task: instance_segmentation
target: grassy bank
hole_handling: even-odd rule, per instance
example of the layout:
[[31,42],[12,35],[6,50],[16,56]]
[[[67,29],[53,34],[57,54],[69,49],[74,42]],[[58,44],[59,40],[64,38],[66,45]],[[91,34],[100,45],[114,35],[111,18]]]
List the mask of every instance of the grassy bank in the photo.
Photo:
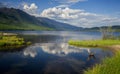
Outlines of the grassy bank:
[[72,40],[68,41],[69,45],[79,46],[88,47],[105,47],[113,45],[120,45],[120,40],[80,40],[82,41],[75,40]]
[[[90,68],[83,73],[86,74],[120,74],[120,51],[116,53],[115,56],[114,56],[111,58],[105,58],[101,64],[96,64],[92,69]],[[90,47],[108,47],[115,46],[112,48],[118,47],[116,45],[120,46],[118,45],[120,45],[120,40],[83,40],[79,41],[75,40],[71,40],[67,43],[69,43],[69,45],[77,46]]]
[[100,64],[95,65],[92,69],[89,69],[83,73],[86,74],[120,74],[120,51],[116,53],[116,55],[111,58],[108,58],[104,59],[102,63]]
[[12,49],[22,47],[27,45],[31,43],[32,42],[26,42],[25,43],[24,38],[19,37],[16,35],[1,35],[0,38],[0,50]]

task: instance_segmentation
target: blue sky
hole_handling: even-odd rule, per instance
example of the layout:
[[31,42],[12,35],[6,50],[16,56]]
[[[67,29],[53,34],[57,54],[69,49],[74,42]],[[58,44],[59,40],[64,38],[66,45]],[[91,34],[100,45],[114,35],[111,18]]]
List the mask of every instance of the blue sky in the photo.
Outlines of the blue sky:
[[113,25],[120,25],[120,0],[0,0],[0,2],[10,7],[18,8],[23,10],[31,15],[33,15],[39,17],[46,17],[58,21],[71,24],[72,25],[83,27],[92,27],[96,26]]

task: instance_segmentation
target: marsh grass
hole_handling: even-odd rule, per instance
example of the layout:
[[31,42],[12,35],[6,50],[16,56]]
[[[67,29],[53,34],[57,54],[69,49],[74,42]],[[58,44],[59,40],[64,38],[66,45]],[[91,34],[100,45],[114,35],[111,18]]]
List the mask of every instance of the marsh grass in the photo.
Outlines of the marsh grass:
[[114,56],[110,58],[105,58],[101,64],[99,64],[95,65],[92,69],[89,69],[85,71],[84,70],[84,74],[120,74],[120,51],[116,53],[115,56]]
[[75,40],[72,40],[68,41],[69,45],[79,46],[88,47],[104,47],[114,45],[120,45],[120,40],[85,40],[79,41]]
[[24,39],[25,38],[19,37],[16,35],[5,35],[7,36],[4,35],[2,36],[0,36],[0,50],[12,49],[17,48],[24,47],[26,45],[32,43],[30,42],[25,42]]
[[[119,51],[115,54],[116,55],[110,58],[110,57],[105,58],[102,62],[101,64],[97,64],[91,69],[90,67],[88,70],[84,71],[84,74],[120,74],[120,51]],[[81,40],[83,41],[70,40],[68,43],[71,45],[77,46],[90,47],[103,47],[115,45],[120,45],[120,40],[112,40],[108,39],[110,40]]]

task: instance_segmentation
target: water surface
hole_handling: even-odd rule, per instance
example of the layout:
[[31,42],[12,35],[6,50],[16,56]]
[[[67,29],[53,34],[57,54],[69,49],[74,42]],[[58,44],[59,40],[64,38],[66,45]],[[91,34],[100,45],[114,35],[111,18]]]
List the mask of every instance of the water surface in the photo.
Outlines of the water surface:
[[[23,48],[20,48],[22,49],[18,51],[0,52],[0,74],[82,74],[84,70],[98,63],[100,63],[103,58],[112,56],[113,54],[114,53],[110,50],[99,48],[90,48],[78,47],[70,46],[66,43],[69,39],[80,40],[98,39],[102,37],[101,36],[99,32],[75,32],[57,31],[15,31],[17,32],[13,31],[11,32],[16,33],[22,34],[24,38],[30,40],[34,43],[33,44],[27,47]],[[94,53],[94,56],[90,56],[89,53],[90,52]]]

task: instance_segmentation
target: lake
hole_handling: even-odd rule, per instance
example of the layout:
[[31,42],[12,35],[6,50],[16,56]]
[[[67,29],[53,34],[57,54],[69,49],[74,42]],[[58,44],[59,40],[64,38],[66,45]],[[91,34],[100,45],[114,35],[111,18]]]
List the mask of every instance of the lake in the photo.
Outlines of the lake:
[[[87,68],[93,67],[96,64],[100,63],[105,57],[110,57],[114,54],[113,51],[109,50],[110,49],[95,48],[91,48],[77,47],[71,46],[67,44],[67,41],[71,39],[74,40],[82,40],[99,39],[101,38],[101,34],[98,32],[78,32],[60,31],[6,31],[9,32],[16,33],[21,35],[22,36],[28,41],[30,40],[33,44],[29,46],[22,48],[18,50],[17,49],[14,51],[1,51],[0,54],[0,74],[83,74],[83,71],[88,69]],[[89,53],[90,52],[94,53],[94,56],[90,56]],[[119,33],[115,33],[115,35],[120,35]]]

